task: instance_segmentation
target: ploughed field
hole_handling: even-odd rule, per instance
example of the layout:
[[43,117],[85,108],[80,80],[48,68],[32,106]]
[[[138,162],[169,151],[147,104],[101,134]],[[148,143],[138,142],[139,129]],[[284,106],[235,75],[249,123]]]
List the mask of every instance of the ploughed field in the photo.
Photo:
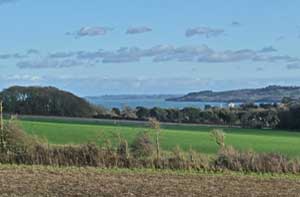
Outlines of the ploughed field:
[[[148,131],[154,138],[154,131],[147,127],[140,124],[136,124],[132,123],[128,124],[95,123],[82,121],[70,121],[54,119],[45,119],[41,120],[21,120],[21,125],[26,132],[37,136],[37,137],[45,139],[50,144],[61,144],[59,145],[93,143],[101,144],[110,139],[112,143],[117,142],[119,136],[128,140],[129,144],[130,144],[139,132]],[[241,150],[251,150],[259,152],[270,152],[281,153],[289,156],[298,157],[300,154],[300,132],[292,132],[276,130],[244,129],[236,128],[222,128],[226,134],[225,143]],[[209,133],[214,127],[203,126],[171,125],[163,125],[161,131],[160,138],[161,146],[164,150],[169,151],[176,147],[177,145],[184,150],[193,149],[202,153],[211,154],[217,153],[217,146]]]
[[22,166],[0,165],[0,196],[99,196],[215,196],[242,196],[247,197],[266,196],[284,196],[291,197],[300,195],[300,178],[295,175],[279,175],[275,176],[263,175],[247,175],[234,173],[223,174],[180,172],[141,170],[107,170],[92,168],[62,168],[38,166]]

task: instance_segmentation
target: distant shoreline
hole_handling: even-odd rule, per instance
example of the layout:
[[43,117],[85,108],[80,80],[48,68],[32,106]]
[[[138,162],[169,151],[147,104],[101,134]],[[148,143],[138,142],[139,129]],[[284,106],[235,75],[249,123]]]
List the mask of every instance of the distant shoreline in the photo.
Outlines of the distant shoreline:
[[179,97],[167,98],[166,101],[181,102],[219,102],[232,103],[230,102],[239,103],[247,103],[251,102],[258,103],[276,103],[281,102],[283,98],[288,97],[294,99],[300,98],[300,87],[276,86],[267,86],[269,87],[254,89],[244,89],[234,90],[215,92],[209,90],[207,91],[194,92],[186,94],[185,96]]

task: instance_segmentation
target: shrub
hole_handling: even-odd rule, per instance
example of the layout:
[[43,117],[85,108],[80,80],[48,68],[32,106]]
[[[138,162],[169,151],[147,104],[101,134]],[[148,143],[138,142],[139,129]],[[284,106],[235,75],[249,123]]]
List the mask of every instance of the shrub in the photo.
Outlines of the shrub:
[[202,154],[191,149],[190,149],[188,153],[189,169],[202,170],[209,170],[211,169],[211,165],[210,160],[208,157],[208,156]]
[[119,142],[117,149],[117,152],[120,157],[124,159],[124,158],[127,159],[130,157],[129,148],[127,140],[123,139],[122,138]]
[[152,156],[154,152],[154,146],[152,141],[150,137],[147,132],[143,132],[139,133],[131,145],[131,150],[133,154],[133,156],[137,158],[146,157]]
[[180,148],[181,147],[177,146],[173,149],[171,158],[169,158],[169,167],[172,169],[188,169],[188,163],[186,158],[184,154]]
[[120,137],[119,142],[117,149],[117,154],[119,158],[118,159],[118,165],[120,165],[127,168],[131,168],[130,167],[132,164],[132,160],[131,160],[129,148],[128,143],[126,139],[121,139]]
[[215,161],[215,167],[218,169],[226,169],[236,171],[250,172],[269,173],[298,173],[300,169],[299,168],[299,161],[293,159],[289,159],[285,156],[280,154],[270,153],[256,153],[251,151],[247,151],[243,152],[237,150],[230,146],[228,146],[221,149],[220,150],[217,157]]
[[139,133],[132,143],[130,147],[131,147],[131,151],[133,155],[135,158],[148,157],[152,156],[154,151],[154,146],[152,141],[148,133],[146,132],[142,132],[140,133]]
[[25,133],[21,128],[19,124],[16,119],[12,118],[8,121],[8,122],[4,124],[3,130],[1,134],[1,152],[3,153],[16,154],[21,154],[24,152],[28,151],[32,151],[33,147],[40,143],[38,139]]

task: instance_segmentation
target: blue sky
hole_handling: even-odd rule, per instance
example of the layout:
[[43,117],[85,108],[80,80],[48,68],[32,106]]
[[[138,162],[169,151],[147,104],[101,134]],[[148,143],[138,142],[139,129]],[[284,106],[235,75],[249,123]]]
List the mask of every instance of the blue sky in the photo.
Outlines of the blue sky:
[[48,1],[26,0],[0,0],[0,23],[1,27],[0,36],[1,40],[0,49],[0,89],[6,88],[12,85],[31,85],[54,86],[71,91],[80,95],[125,94],[184,93],[209,89],[222,90],[241,88],[252,88],[270,85],[300,85],[299,75],[300,71],[300,16],[299,11],[300,1],[294,0],[287,1],[281,0],[230,0],[226,1],[214,0],[153,0],[149,1],[139,0],[124,1],[118,0],[103,1],[95,0],[84,1],[80,0],[54,0]]

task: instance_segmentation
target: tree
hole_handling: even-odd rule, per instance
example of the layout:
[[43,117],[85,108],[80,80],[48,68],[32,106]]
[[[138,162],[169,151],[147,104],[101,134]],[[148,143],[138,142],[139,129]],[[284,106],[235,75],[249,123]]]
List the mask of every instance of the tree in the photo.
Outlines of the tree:
[[221,120],[226,124],[230,126],[231,126],[236,123],[237,119],[238,119],[237,115],[235,111],[230,109],[220,109],[219,111],[219,115],[218,115]]
[[188,107],[181,110],[181,111],[183,115],[185,123],[186,122],[191,123],[195,123],[200,122],[199,119],[199,114],[201,110],[196,108],[190,107]]
[[113,114],[119,117],[120,115],[121,117],[121,112],[119,108],[112,108],[111,112],[112,110],[112,114]]
[[167,115],[167,120],[170,122],[182,122],[182,112],[181,114],[180,110],[176,109],[166,109]]
[[143,120],[147,119],[150,115],[150,110],[144,107],[142,107],[138,106],[137,108],[136,106],[136,114],[138,118],[138,119]]
[[276,111],[272,110],[266,110],[268,111],[263,111],[259,114],[263,123],[263,127],[268,128],[276,128],[280,121],[278,115],[278,113]]
[[289,104],[287,109],[283,109],[278,112],[278,116],[279,122],[278,127],[284,129],[300,129],[300,101],[295,102],[297,103]]
[[159,108],[160,107],[155,107],[151,109],[150,112],[150,117],[155,118],[160,121],[167,121],[168,119],[168,115],[165,109]]
[[135,111],[131,108],[127,106],[125,106],[122,111],[121,114],[123,118],[128,119],[136,119],[137,117]]

